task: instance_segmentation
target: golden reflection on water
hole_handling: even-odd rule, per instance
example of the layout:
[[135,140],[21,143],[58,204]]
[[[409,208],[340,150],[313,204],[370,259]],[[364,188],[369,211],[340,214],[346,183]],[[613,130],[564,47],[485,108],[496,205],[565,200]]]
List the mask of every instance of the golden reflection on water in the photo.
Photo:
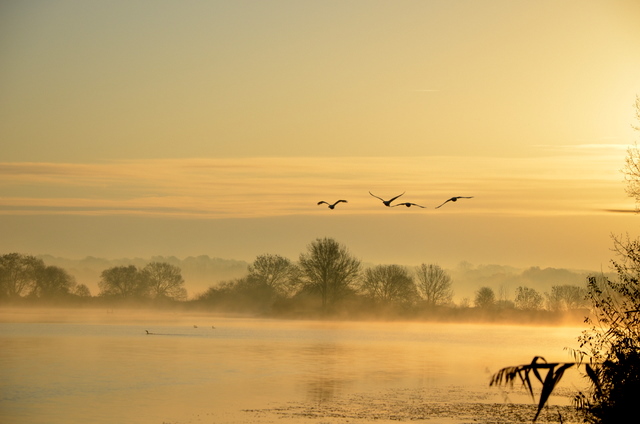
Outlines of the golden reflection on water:
[[[489,374],[503,366],[529,362],[534,355],[541,355],[552,361],[570,360],[564,347],[573,345],[581,329],[557,327],[522,327],[461,324],[292,321],[263,320],[205,315],[154,314],[95,311],[58,311],[40,316],[31,311],[12,315],[0,309],[0,422],[43,423],[93,422],[111,424],[115,422],[140,423],[187,422],[198,417],[214,422],[244,422],[246,411],[298,402],[326,404],[352,394],[365,393],[374,396],[387,390],[447,390],[452,387],[484,391],[500,402],[501,391],[488,388]],[[567,375],[567,384],[574,384],[578,379]]]

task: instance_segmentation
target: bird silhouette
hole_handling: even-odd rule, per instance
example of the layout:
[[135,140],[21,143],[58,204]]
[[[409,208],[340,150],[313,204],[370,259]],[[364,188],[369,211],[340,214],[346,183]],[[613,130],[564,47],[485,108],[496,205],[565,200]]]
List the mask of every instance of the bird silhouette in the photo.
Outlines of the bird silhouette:
[[392,206],[392,207],[401,206],[405,206],[408,208],[412,206],[416,206],[421,208],[425,208],[426,207],[417,204],[408,202],[403,202],[405,203],[400,203],[393,205]]
[[324,204],[322,203],[327,204],[329,209],[334,209],[337,204],[341,202],[348,203],[347,200],[339,200],[332,204],[331,204],[325,201],[319,201],[317,204],[317,205]]
[[406,193],[404,192],[397,196],[396,196],[389,200],[385,200],[373,194],[369,191],[369,194],[372,196],[377,198],[382,201],[385,206],[390,207],[391,202],[392,202],[404,194]]
[[448,199],[440,205],[436,207],[436,209],[439,208],[448,202],[455,202],[459,199],[466,198],[464,199],[469,199],[474,197],[472,196],[468,197],[464,196],[456,196],[449,199]]

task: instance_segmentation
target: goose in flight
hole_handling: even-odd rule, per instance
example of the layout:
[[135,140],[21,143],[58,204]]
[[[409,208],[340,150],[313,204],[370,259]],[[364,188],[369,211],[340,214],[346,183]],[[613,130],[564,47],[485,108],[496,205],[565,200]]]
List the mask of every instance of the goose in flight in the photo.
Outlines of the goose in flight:
[[385,206],[390,207],[391,202],[392,202],[404,194],[406,193],[404,192],[397,196],[396,196],[389,200],[385,200],[375,195],[373,195],[369,190],[369,194],[372,196],[377,198],[382,201]]
[[341,202],[348,203],[347,200],[339,200],[332,204],[331,204],[325,201],[319,201],[317,204],[317,205],[324,204],[322,203],[327,204],[329,209],[334,209],[337,204]]
[[448,199],[440,205],[436,207],[436,209],[439,208],[448,202],[455,202],[459,199],[466,198],[464,199],[469,199],[474,197],[472,196],[468,197],[464,196],[456,196],[449,199]]
[[393,205],[392,206],[392,207],[401,206],[403,205],[407,207],[408,208],[412,206],[416,206],[421,208],[425,208],[425,207],[414,203],[406,202],[404,203],[400,203]]

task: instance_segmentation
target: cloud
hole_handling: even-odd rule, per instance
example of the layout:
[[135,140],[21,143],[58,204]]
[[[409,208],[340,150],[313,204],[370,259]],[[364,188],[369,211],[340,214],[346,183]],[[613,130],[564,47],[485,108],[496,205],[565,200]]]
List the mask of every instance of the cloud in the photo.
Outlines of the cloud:
[[640,213],[638,209],[605,209],[604,212],[615,213],[634,214]]
[[539,158],[450,157],[446,156],[418,157],[269,158],[253,158],[133,160],[88,164],[44,163],[0,163],[0,214],[81,214],[174,216],[210,219],[220,218],[326,214],[328,210],[315,205],[320,200],[348,199],[348,206],[329,213],[354,214],[381,214],[390,212],[367,194],[370,190],[382,197],[394,196],[406,190],[405,201],[434,206],[452,196],[475,196],[473,201],[438,211],[446,213],[509,215],[587,214],[610,209],[627,209],[629,205],[626,198],[618,195],[624,189],[618,169],[625,153],[619,152],[618,156],[596,155],[561,155]]
[[626,152],[631,147],[629,144],[609,143],[582,143],[584,144],[550,145],[535,145],[534,147],[544,150],[554,152],[559,152],[580,154],[589,153],[609,153],[617,155],[621,152]]

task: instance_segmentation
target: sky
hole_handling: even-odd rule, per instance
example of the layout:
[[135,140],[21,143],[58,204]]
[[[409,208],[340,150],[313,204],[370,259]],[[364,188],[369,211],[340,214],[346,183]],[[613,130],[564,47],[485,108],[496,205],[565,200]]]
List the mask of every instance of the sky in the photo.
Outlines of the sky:
[[[459,263],[607,270],[613,257],[611,236],[636,235],[639,221],[633,200],[626,195],[622,170],[627,151],[637,140],[634,103],[640,92],[640,2],[633,0],[591,1],[448,0],[398,1],[65,1],[5,1],[0,8],[0,253],[48,254],[71,258],[94,256],[106,258],[203,255],[251,261],[259,254],[272,253],[296,259],[315,238],[333,237],[364,262],[405,264],[434,263],[449,267]],[[414,202],[426,208],[386,207],[369,192],[386,199],[405,193],[395,202]],[[331,210],[317,201],[349,200]],[[437,208],[440,203],[453,196],[474,196]]]

